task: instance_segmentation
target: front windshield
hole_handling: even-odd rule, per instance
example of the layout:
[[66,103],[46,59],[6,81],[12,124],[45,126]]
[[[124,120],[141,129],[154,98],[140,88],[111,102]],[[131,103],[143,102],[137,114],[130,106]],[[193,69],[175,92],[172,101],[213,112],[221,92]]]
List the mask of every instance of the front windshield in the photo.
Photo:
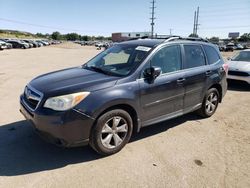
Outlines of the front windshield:
[[83,66],[83,68],[84,68],[99,72],[106,74],[117,76],[125,76],[131,73],[144,59],[150,50],[151,48],[143,46],[139,46],[122,44],[118,44],[104,51],[95,57]]
[[241,52],[232,58],[232,61],[246,61],[250,62],[250,51],[243,51]]

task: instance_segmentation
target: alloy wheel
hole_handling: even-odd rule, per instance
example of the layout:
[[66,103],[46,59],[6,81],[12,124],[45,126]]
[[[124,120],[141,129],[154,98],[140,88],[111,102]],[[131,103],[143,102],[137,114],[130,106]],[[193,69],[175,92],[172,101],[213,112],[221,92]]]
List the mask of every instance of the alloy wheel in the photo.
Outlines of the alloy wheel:
[[126,121],[123,117],[119,116],[115,116],[108,120],[104,125],[102,129],[101,136],[101,142],[103,146],[109,149],[111,149],[119,146],[124,140],[125,139],[128,132],[128,125]]
[[206,102],[206,112],[209,114],[213,113],[215,110],[217,106],[218,102],[218,97],[216,93],[215,92],[211,92],[208,96]]

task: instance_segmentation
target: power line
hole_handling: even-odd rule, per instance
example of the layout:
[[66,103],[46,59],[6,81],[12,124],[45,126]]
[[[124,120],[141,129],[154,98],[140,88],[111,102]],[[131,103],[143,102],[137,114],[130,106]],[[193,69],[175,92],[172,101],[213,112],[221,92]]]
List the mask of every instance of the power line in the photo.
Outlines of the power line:
[[239,26],[223,26],[219,27],[221,26],[215,27],[207,27],[199,28],[203,30],[204,29],[226,29],[241,28],[250,28],[250,25],[243,25]]
[[[36,27],[45,28],[56,30],[70,31],[73,32],[98,32],[100,31],[87,30],[83,30],[73,29],[65,28],[50,26],[37,24],[25,22],[14,20],[2,18],[0,18],[0,21],[3,21],[7,22],[20,24],[25,25]],[[104,32],[106,31],[101,31]],[[108,33],[107,31],[106,33]]]

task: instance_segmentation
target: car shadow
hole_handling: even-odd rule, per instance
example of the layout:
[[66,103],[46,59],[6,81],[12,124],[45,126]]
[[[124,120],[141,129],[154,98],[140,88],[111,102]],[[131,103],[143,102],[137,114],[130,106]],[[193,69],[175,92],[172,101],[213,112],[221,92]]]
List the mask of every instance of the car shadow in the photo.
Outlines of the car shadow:
[[61,148],[54,145],[46,142],[39,137],[34,131],[32,127],[29,122],[25,121],[19,121],[11,124],[0,126],[0,176],[13,176],[32,173],[42,171],[60,168],[66,166],[70,164],[80,163],[99,159],[101,157],[93,151],[90,147],[70,148]]
[[140,130],[139,134],[134,134],[132,137],[130,142],[132,142],[148,137],[153,136],[157,134],[161,133],[168,130],[168,129],[173,128],[182,124],[188,121],[198,121],[202,118],[194,113],[190,113],[170,120],[165,121],[155,124],[145,127],[144,127]]
[[228,80],[228,90],[237,91],[241,91],[245,92],[246,91],[250,91],[250,84],[249,84],[245,82],[234,80]]
[[[70,164],[74,164],[97,160],[103,158],[88,146],[84,147],[72,148],[61,148],[54,145],[46,142],[39,137],[34,131],[32,126],[29,122],[25,121],[19,121],[9,124],[0,126],[0,176],[14,176],[21,175],[43,171],[56,169],[61,168]],[[141,139],[155,135],[162,132],[166,131],[170,128],[174,127],[183,123],[187,121],[194,120],[198,120],[199,118],[197,115],[189,114],[184,116],[171,120],[160,123],[147,127],[143,128],[139,134],[134,134],[132,137],[130,142],[134,142]]]

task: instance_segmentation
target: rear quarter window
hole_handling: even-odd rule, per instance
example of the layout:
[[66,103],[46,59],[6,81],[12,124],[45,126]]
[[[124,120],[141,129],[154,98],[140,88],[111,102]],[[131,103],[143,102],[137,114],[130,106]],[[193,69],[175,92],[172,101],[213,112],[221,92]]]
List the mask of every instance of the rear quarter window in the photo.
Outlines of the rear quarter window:
[[220,57],[218,53],[214,48],[210,46],[205,45],[203,46],[207,57],[208,63],[211,64],[217,63],[220,59]]

